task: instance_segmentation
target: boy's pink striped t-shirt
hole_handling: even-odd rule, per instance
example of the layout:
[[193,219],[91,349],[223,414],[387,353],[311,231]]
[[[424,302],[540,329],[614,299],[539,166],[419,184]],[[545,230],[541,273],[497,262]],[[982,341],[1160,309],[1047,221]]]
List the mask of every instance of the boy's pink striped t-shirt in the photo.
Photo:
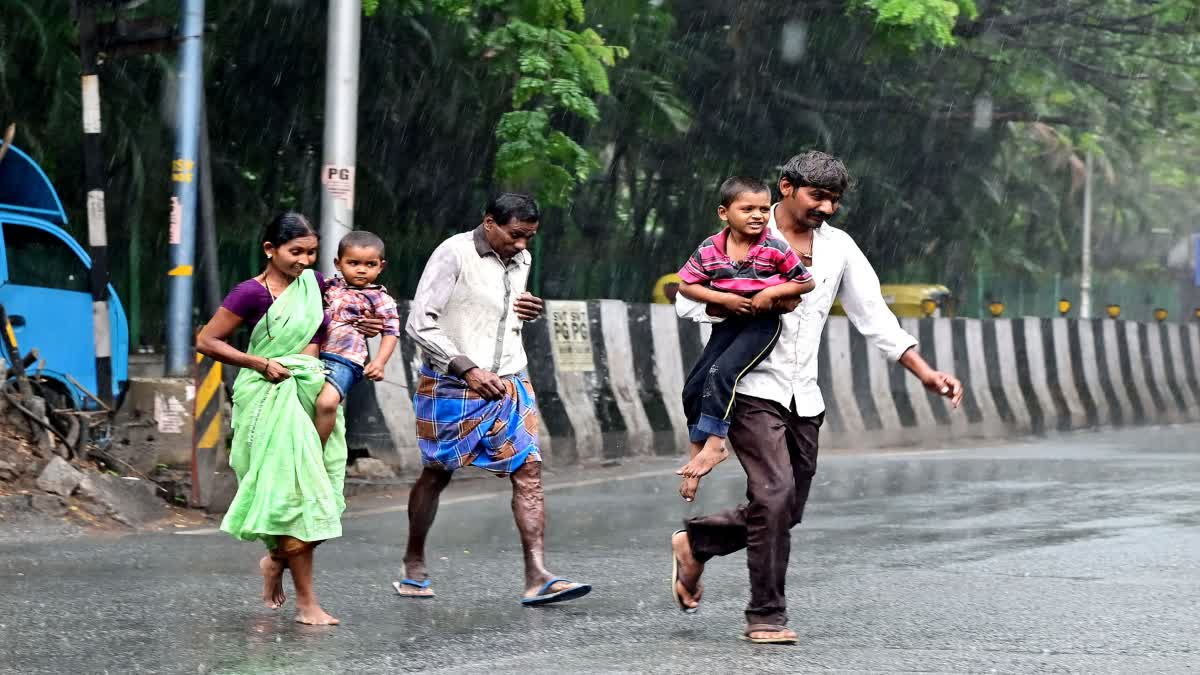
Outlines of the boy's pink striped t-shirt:
[[726,228],[719,233],[704,240],[678,273],[685,283],[704,284],[715,290],[748,296],[764,289],[792,281],[802,283],[812,278],[810,273],[786,241],[772,235],[765,228],[759,241],[750,247],[745,259],[740,262],[731,260],[726,252],[726,244],[730,228]]

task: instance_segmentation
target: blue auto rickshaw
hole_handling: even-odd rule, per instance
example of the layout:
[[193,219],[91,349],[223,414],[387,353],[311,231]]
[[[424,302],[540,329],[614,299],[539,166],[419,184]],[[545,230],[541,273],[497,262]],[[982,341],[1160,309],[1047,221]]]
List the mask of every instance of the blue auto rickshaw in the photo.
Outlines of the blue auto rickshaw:
[[[54,390],[82,410],[96,405],[80,386],[97,395],[96,352],[93,321],[93,306],[89,276],[92,262],[85,249],[66,232],[67,217],[53,185],[36,162],[18,148],[11,146],[0,162],[0,303],[6,310],[15,335],[23,353],[36,348],[44,361],[43,386]],[[128,382],[129,333],[125,312],[115,291],[110,284],[108,309],[111,335],[112,396],[118,401]]]

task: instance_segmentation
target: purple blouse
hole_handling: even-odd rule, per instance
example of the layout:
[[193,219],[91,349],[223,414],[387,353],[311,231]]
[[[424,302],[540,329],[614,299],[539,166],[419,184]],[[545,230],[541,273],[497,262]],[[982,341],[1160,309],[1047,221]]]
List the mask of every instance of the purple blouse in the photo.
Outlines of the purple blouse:
[[[264,285],[255,279],[249,279],[238,284],[231,290],[222,302],[222,306],[242,319],[248,327],[252,331],[268,310],[273,301],[271,295]],[[319,344],[324,341],[330,320],[326,311],[320,326],[309,344]],[[323,293],[327,283],[320,272],[315,272],[315,277]]]

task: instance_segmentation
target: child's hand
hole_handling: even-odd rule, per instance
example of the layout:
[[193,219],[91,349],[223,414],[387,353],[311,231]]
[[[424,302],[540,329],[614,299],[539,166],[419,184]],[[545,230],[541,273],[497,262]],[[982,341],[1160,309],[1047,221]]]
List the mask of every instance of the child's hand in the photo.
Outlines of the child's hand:
[[721,301],[721,305],[734,314],[747,315],[753,313],[753,307],[751,299],[730,293],[725,293]]
[[365,366],[363,372],[365,377],[373,381],[382,381],[384,378],[384,369],[386,364],[373,360]]

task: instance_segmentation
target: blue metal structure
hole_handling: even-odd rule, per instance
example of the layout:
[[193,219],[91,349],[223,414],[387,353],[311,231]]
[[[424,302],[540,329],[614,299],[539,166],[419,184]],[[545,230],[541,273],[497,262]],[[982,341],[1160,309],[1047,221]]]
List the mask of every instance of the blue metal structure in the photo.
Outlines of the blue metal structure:
[[[36,162],[18,148],[12,147],[0,163],[0,302],[6,309],[23,352],[36,347],[45,361],[44,376],[58,383],[79,408],[94,407],[94,403],[67,378],[68,374],[89,390],[96,393],[96,357],[93,336],[93,302],[89,284],[91,259],[83,247],[66,232],[67,217],[53,185]],[[112,380],[114,400],[121,395],[128,382],[129,333],[125,311],[110,284],[109,318],[112,334]]]

